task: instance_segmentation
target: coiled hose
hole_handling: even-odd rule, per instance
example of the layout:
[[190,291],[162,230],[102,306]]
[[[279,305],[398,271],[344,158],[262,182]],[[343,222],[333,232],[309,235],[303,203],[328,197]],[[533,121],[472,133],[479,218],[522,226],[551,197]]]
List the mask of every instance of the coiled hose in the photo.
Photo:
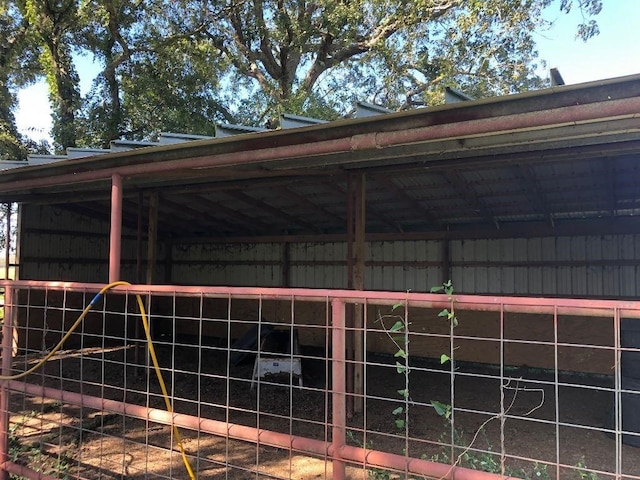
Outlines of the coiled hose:
[[[65,342],[80,325],[89,312],[101,299],[106,292],[117,286],[131,286],[130,282],[122,281],[117,281],[108,284],[99,291],[85,308],[71,327],[63,337],[53,349],[33,366],[25,371],[14,375],[6,376],[0,375],[0,381],[17,380],[27,376],[40,368],[60,350]],[[136,300],[140,314],[148,346],[149,352],[164,399],[167,412],[173,415],[173,408],[160,368],[154,346],[152,341],[150,327],[142,299],[140,295],[136,293]],[[184,465],[191,480],[197,480],[193,471],[186,454],[179,431],[176,425],[172,426],[177,445],[180,451]]]

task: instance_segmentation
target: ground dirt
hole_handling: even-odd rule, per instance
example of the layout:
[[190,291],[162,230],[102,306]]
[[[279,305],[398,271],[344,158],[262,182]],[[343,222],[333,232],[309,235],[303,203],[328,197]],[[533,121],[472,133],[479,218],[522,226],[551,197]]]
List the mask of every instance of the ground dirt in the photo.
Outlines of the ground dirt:
[[[405,389],[405,376],[396,371],[394,358],[370,358],[366,374],[366,398],[363,411],[348,419],[348,444],[442,462],[492,471],[500,471],[503,457],[505,471],[522,478],[594,480],[640,478],[640,448],[624,445],[602,430],[612,427],[612,379],[607,377],[560,375],[557,379],[547,372],[520,370],[503,372],[477,365],[458,365],[454,385],[446,368],[419,361],[410,367],[408,415],[391,413],[404,403],[396,391]],[[122,479],[189,479],[175,443],[175,430],[153,421],[13,392],[11,399],[11,460],[57,478]],[[331,367],[317,352],[303,352],[303,388],[288,385],[290,379],[274,378],[251,387],[253,360],[250,355],[239,366],[228,366],[225,352],[209,351],[205,360],[195,348],[159,345],[159,355],[177,413],[321,440],[331,439],[331,399],[325,388]],[[265,478],[317,479],[331,478],[332,461],[266,445],[258,445],[181,428],[184,449],[198,478],[239,480]],[[138,405],[165,408],[154,376],[131,364],[131,348],[102,349],[64,353],[46,366],[44,372],[28,378],[29,382]],[[381,480],[406,477],[369,466],[347,466],[347,478]],[[450,405],[452,392],[455,406],[454,428],[432,408],[432,400]],[[408,428],[398,429],[394,420],[403,417]],[[502,408],[508,413],[503,418],[493,414]],[[458,448],[450,447],[452,436]]]

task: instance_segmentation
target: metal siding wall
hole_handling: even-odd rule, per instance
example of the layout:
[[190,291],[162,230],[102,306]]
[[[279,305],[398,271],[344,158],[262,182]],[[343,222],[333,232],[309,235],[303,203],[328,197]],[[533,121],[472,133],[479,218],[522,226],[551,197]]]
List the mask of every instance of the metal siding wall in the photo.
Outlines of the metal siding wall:
[[[442,266],[435,266],[411,265],[411,262],[441,262],[442,250],[442,244],[438,241],[399,241],[395,242],[373,242],[369,244],[368,265],[365,275],[365,289],[382,290],[425,292],[442,283]],[[399,263],[407,263],[407,265],[387,265],[388,262]]]
[[[539,265],[531,268],[529,268],[529,285],[535,289],[534,294],[541,295],[544,293],[545,285],[544,276],[545,270],[544,266]],[[542,254],[543,247],[541,238],[534,238],[529,241],[528,251],[529,253],[528,260],[535,262],[542,262],[543,258],[543,252]],[[553,272],[548,272],[550,276]]]
[[[558,277],[557,272],[557,267],[545,266],[541,268],[541,295],[555,295],[557,291],[557,281]],[[556,238],[552,237],[546,237],[541,239],[541,260],[545,262],[555,262],[557,259],[556,242]]]
[[[108,279],[109,223],[55,207],[32,205],[22,205],[21,210],[21,227],[23,232],[20,236],[20,267],[19,274],[21,279],[104,282]],[[136,241],[125,237],[122,243],[122,258],[123,262],[121,276],[123,280],[135,281],[135,263]],[[123,227],[123,235],[131,236],[132,232]]]
[[[620,296],[626,297],[637,296],[639,292],[637,287],[639,283],[638,275],[640,275],[640,269],[634,266],[621,266],[619,270],[619,288]],[[636,245],[637,241],[633,235],[624,235],[619,238],[619,253],[621,261],[628,260],[630,261],[638,259],[636,252]]]
[[[290,262],[290,283],[291,287],[310,288],[335,288],[342,289],[347,288],[347,245],[343,242],[335,242],[333,243],[306,243],[290,244],[289,258]],[[313,262],[322,262],[314,267]]]
[[[639,260],[635,252],[640,251],[640,235],[605,235],[601,236],[547,237],[524,239],[476,240],[455,240],[451,242],[452,270],[453,283],[458,291],[467,293],[565,296],[570,297],[637,297],[640,291],[640,268],[634,264]],[[625,259],[629,261],[629,265],[624,264]]]
[[[237,246],[231,245],[179,245],[174,248],[173,282],[181,284],[280,286],[282,279],[282,245],[273,243]],[[396,265],[383,263],[426,262],[440,262],[442,247],[439,241],[413,241],[409,242],[377,242],[369,244],[365,282],[365,288],[375,290],[426,291],[442,282],[442,270],[440,266]],[[291,287],[312,288],[347,288],[347,244],[343,242],[328,243],[307,243],[289,244],[289,278]]]
[[[602,295],[608,297],[615,296],[620,290],[620,267],[615,268],[610,266],[603,266],[602,271]],[[617,242],[615,237],[610,235],[602,236],[602,256],[603,260],[616,260],[616,256],[621,256],[621,239]]]
[[[465,240],[450,240],[449,247],[451,262],[451,278],[457,291],[465,293],[568,296],[575,297],[637,297],[640,291],[640,268],[636,263],[640,254],[640,234],[591,236]],[[28,233],[21,235],[21,279],[88,281],[103,282],[107,280],[108,223],[54,207],[27,205],[22,207],[22,229]],[[174,245],[171,283],[198,285],[281,286],[283,278],[283,246],[278,243],[247,244]],[[443,240],[373,242],[367,244],[367,268],[365,274],[365,288],[375,290],[426,291],[443,281],[442,262]],[[346,242],[328,243],[302,243],[289,245],[289,282],[291,287],[324,288],[347,288],[347,246]],[[122,276],[124,280],[135,281],[135,232],[124,230]],[[160,244],[156,273],[158,281],[164,281],[164,249]]]
[[173,264],[172,273],[172,283],[191,285],[270,286],[280,286],[282,282],[281,253],[280,244],[214,244],[180,245],[174,246],[172,253]]

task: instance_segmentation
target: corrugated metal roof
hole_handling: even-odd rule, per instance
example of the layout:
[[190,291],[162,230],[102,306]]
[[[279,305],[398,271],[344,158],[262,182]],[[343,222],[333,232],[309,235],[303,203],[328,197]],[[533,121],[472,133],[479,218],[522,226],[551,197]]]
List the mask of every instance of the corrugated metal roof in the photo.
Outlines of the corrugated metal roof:
[[110,176],[122,175],[124,190],[124,223],[136,226],[140,194],[146,206],[149,191],[160,192],[160,234],[176,237],[345,234],[347,227],[347,202],[350,175],[366,175],[366,219],[368,232],[384,234],[475,232],[493,233],[511,225],[520,229],[525,224],[555,228],[563,221],[586,220],[605,225],[636,214],[640,204],[638,155],[640,151],[640,75],[605,81],[408,112],[388,113],[374,109],[380,115],[285,130],[246,133],[224,138],[210,138],[177,133],[162,133],[160,143],[116,141],[111,146],[130,150],[72,159],[47,165],[0,172],[0,201],[55,203],[89,215],[109,218]]

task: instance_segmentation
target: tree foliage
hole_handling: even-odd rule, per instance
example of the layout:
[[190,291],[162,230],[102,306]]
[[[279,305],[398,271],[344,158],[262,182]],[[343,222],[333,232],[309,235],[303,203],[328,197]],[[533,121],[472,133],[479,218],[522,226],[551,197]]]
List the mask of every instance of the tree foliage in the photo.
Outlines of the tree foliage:
[[[602,7],[602,0],[149,0],[3,0],[1,21],[4,49],[0,51],[0,142],[10,139],[2,151],[10,152],[10,144],[24,149],[11,114],[15,105],[15,89],[39,76],[48,79],[55,118],[53,136],[58,148],[76,145],[107,146],[113,138],[143,139],[162,129],[212,135],[216,122],[275,126],[279,115],[286,112],[327,119],[347,115],[356,99],[401,109],[441,103],[445,86],[457,88],[477,97],[517,92],[542,86],[534,35],[549,26],[543,15],[551,9],[565,13],[578,9],[584,18],[576,33],[585,40],[599,32],[594,19]],[[102,68],[89,93],[81,99],[77,63],[88,57]]]
[[16,94],[19,87],[29,84],[36,76],[38,71],[37,60],[34,55],[34,41],[28,21],[20,13],[19,9],[12,2],[0,1],[0,160],[11,159],[25,159],[27,152],[27,145],[25,139],[18,133],[15,123],[14,111],[17,100]]

